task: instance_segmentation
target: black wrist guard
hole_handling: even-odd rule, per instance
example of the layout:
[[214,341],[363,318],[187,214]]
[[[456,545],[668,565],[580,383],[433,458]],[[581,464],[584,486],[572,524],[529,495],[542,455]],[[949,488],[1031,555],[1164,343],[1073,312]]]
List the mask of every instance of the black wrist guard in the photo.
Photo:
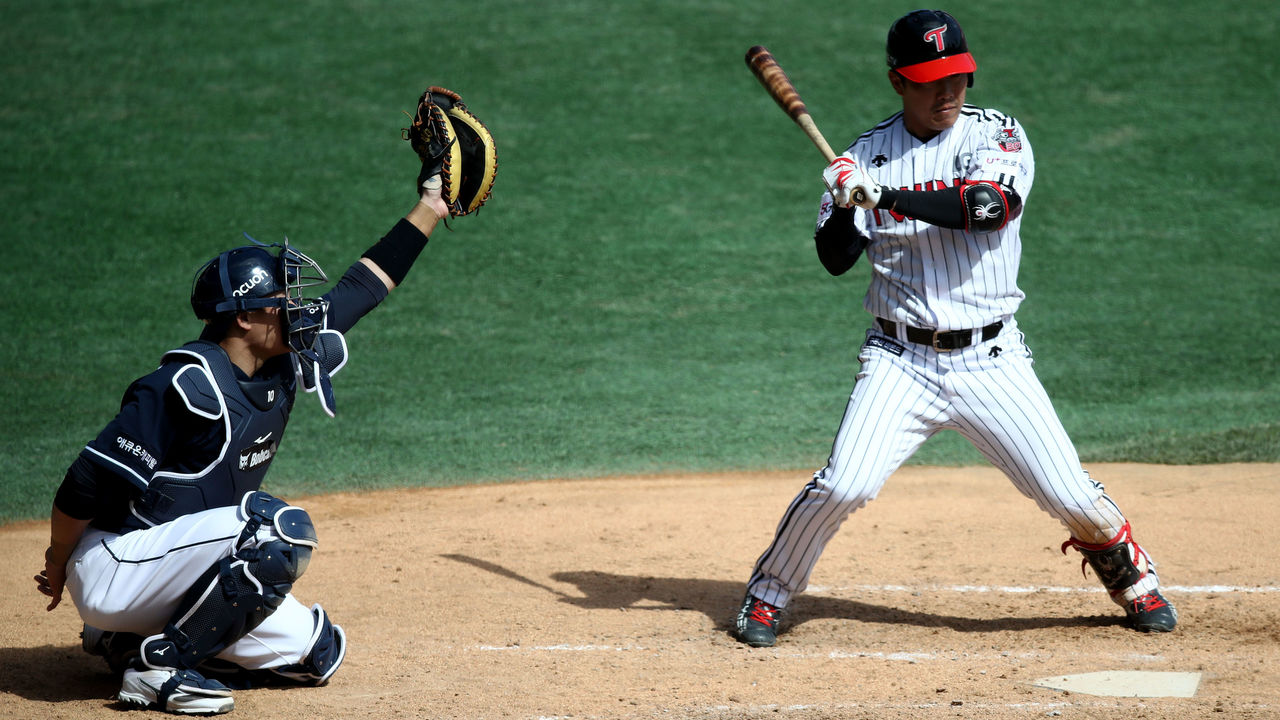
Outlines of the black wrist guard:
[[398,286],[402,283],[409,270],[428,241],[428,236],[424,234],[406,219],[401,219],[382,239],[363,253],[362,257],[370,259]]

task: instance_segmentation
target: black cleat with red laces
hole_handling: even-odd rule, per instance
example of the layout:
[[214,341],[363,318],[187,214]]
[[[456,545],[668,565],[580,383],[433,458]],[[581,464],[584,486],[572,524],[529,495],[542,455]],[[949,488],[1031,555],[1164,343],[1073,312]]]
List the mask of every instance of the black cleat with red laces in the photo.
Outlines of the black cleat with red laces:
[[753,647],[770,647],[775,644],[777,628],[782,609],[755,598],[748,593],[745,597],[736,620],[736,636],[742,642]]
[[1161,594],[1157,589],[1126,603],[1125,609],[1134,629],[1144,632],[1170,632],[1177,626],[1177,610]]

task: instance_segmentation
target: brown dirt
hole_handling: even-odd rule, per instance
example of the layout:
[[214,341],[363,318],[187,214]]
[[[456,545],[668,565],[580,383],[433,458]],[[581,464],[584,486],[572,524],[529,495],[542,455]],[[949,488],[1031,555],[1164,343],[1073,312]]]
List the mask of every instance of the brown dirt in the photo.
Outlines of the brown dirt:
[[[1137,539],[1154,553],[1183,624],[1171,635],[1142,635],[1121,627],[1119,611],[1079,571],[1078,555],[1058,552],[1065,532],[991,468],[907,468],[891,478],[880,498],[854,515],[830,545],[775,648],[750,650],[727,635],[747,574],[806,472],[726,474],[559,481],[289,498],[308,508],[320,527],[321,548],[295,592],[306,603],[320,601],[348,633],[352,644],[345,664],[327,688],[250,690],[236,693],[237,716],[261,718],[794,718],[1099,718],[1280,717],[1280,573],[1274,559],[1280,540],[1279,465],[1242,464],[1217,467],[1090,466],[1133,520]],[[77,616],[68,603],[48,614],[31,581],[48,538],[43,522],[0,527],[0,569],[8,580],[0,596],[0,718],[111,718],[125,706],[111,699],[118,687],[102,663],[79,650]],[[1097,670],[1187,671],[1204,673],[1195,698],[1115,698],[1043,689],[1032,684],[1038,678]]]

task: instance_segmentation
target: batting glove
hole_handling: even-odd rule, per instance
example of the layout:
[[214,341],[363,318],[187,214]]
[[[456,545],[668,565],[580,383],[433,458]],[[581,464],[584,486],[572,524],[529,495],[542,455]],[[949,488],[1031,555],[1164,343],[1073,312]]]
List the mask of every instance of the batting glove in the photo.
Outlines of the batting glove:
[[836,205],[845,208],[856,205],[865,209],[874,209],[881,196],[881,186],[868,176],[856,161],[846,156],[840,156],[831,162],[823,172],[823,179]]

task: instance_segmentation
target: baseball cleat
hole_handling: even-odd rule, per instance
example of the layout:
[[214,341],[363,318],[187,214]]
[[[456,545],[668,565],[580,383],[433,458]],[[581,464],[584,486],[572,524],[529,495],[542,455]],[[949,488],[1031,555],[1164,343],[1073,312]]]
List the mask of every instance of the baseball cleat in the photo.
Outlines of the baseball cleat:
[[209,680],[192,670],[132,668],[125,669],[122,687],[117,697],[121,701],[177,714],[200,715],[220,714],[230,712],[234,707],[234,701],[228,688],[217,680]]
[[1175,629],[1177,622],[1177,613],[1175,607],[1166,600],[1158,590],[1153,590],[1125,604],[1125,609],[1134,629],[1144,632],[1169,632]]
[[125,632],[104,631],[84,623],[82,634],[82,649],[89,654],[104,658],[113,674],[120,677],[124,672],[139,655],[139,648],[142,638],[137,635]]
[[776,635],[781,609],[756,598],[748,593],[745,597],[736,619],[736,637],[742,642],[753,647],[772,647],[776,641]]

